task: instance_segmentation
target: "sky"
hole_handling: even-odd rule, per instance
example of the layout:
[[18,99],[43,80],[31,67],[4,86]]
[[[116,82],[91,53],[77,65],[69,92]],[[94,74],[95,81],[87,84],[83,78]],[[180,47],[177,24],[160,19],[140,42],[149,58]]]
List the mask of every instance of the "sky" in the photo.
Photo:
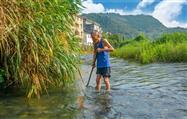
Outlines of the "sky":
[[187,28],[187,0],[82,0],[82,3],[84,7],[82,11],[82,13],[88,14],[89,13],[117,13],[121,15],[140,15],[138,14],[150,15],[159,20],[165,26],[170,28],[177,27]]

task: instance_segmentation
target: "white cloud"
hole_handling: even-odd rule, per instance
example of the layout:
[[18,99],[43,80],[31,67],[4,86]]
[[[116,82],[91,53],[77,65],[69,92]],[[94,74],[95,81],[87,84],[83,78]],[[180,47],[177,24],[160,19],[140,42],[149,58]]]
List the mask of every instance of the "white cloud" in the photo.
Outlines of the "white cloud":
[[151,4],[156,1],[154,0],[143,0],[137,5],[137,9],[145,8],[146,6]]
[[105,12],[108,13],[117,13],[121,15],[125,15],[127,14],[123,11],[125,10],[119,9],[106,9]]
[[170,27],[183,27],[187,28],[187,23],[181,23],[177,21],[176,20],[177,16],[179,16],[181,14],[182,10],[184,4],[187,4],[187,0],[178,0],[177,2],[175,1],[168,0],[164,0],[158,4],[155,8],[152,14],[153,18],[154,17],[164,24],[165,26]]
[[117,13],[121,15],[136,15],[144,13],[140,10],[136,10],[128,12],[129,11],[125,11],[122,9],[105,9],[103,5],[100,3],[97,4],[92,1],[94,0],[83,0],[82,3],[82,5],[86,8],[83,8],[82,13],[88,14],[89,13]]
[[85,0],[87,1],[82,1],[82,5],[85,7],[82,12],[83,13],[87,14],[88,13],[103,13],[105,10],[104,6],[100,3],[96,4],[92,2],[94,1],[90,0]]
[[134,11],[127,11],[120,9],[107,9],[106,8],[105,13],[116,13],[122,15],[140,15],[141,14],[150,15],[150,13],[144,12],[138,9],[132,10]]

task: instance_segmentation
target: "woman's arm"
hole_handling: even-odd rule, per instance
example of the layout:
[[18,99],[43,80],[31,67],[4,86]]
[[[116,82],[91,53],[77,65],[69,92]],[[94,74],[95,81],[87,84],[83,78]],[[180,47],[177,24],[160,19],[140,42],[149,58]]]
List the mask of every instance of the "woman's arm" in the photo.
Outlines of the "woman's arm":
[[104,48],[99,48],[98,47],[97,52],[107,51],[110,52],[114,51],[114,49],[110,43],[105,39],[103,41]]

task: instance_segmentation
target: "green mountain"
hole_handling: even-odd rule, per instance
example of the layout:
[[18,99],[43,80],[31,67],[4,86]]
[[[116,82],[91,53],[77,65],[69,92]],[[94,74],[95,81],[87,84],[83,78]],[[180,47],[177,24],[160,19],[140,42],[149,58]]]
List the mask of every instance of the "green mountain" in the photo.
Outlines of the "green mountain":
[[134,37],[140,34],[140,33],[144,33],[145,35],[150,37],[153,38],[157,37],[164,33],[167,33],[181,31],[179,32],[187,31],[187,29],[177,28],[168,28],[163,25],[163,24],[153,17],[152,16],[144,15],[127,15],[123,16],[118,14],[110,13],[103,13],[95,14],[97,13],[92,13],[90,14],[83,14],[83,17],[85,17],[94,21],[100,24],[104,32],[110,32],[116,34],[123,34],[127,37]]

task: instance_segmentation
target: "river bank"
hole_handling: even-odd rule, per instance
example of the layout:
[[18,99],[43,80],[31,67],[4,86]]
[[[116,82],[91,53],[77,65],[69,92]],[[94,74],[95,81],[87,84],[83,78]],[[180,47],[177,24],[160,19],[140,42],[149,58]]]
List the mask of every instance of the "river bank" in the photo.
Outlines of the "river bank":
[[164,63],[173,62],[187,62],[187,37],[186,33],[184,33],[180,32],[182,33],[178,33],[166,34],[162,35],[159,39],[151,40],[142,35],[139,36],[134,39],[126,41],[126,43],[124,40],[122,47],[117,48],[112,54],[111,52],[112,56],[113,56],[125,59],[136,61],[143,64],[147,64],[157,62],[166,62]]

